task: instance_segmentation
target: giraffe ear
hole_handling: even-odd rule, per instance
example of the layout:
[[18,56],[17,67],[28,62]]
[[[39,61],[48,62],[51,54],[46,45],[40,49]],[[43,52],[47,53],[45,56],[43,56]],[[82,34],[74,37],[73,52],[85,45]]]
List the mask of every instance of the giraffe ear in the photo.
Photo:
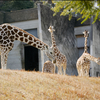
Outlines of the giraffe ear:
[[85,34],[85,32],[82,33]]

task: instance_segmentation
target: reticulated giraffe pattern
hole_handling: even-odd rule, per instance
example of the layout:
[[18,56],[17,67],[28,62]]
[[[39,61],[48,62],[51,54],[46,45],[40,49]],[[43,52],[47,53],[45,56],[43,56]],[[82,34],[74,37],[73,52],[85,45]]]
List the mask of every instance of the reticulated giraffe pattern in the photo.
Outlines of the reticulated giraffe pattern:
[[53,28],[53,26],[50,26],[49,29],[48,29],[51,34],[52,46],[51,47],[53,50],[54,55],[53,59],[54,57],[53,61],[55,59],[56,60],[55,65],[56,67],[57,65],[58,70],[58,74],[63,74],[62,69],[63,66],[64,76],[66,73],[67,61],[66,56],[61,53],[58,48],[56,44],[56,42],[54,36],[53,31],[55,31]]
[[2,69],[6,69],[7,65],[7,60],[9,51],[11,51],[14,45],[14,41],[17,40],[22,41],[20,42],[24,42],[28,44],[41,50],[43,50],[47,53],[45,54],[49,54],[49,49],[50,51],[52,50],[50,47],[50,50],[48,45],[41,41],[39,39],[25,31],[17,27],[13,26],[9,24],[3,24],[1,25],[0,26],[0,48],[1,62],[1,67]]
[[44,64],[42,71],[43,72],[51,73],[54,74],[55,73],[54,64],[50,61],[46,61]]
[[79,76],[89,76],[90,64],[90,60],[95,62],[100,65],[100,58],[97,58],[90,55],[87,50],[87,42],[88,34],[89,32],[85,30],[85,32],[83,32],[85,39],[84,47],[84,51],[80,58],[78,59],[76,65]]

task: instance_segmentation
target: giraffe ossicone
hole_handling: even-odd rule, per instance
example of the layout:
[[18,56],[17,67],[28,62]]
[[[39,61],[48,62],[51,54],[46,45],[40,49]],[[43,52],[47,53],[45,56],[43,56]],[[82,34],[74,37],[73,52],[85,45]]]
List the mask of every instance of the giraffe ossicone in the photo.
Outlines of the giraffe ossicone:
[[0,48],[1,62],[1,67],[2,69],[6,69],[7,67],[7,60],[9,52],[10,51],[11,51],[14,45],[14,41],[17,40],[22,41],[20,42],[24,42],[38,49],[43,50],[44,50],[46,54],[49,54],[52,50],[48,45],[37,38],[31,34],[30,34],[27,32],[19,28],[9,24],[5,23],[5,24],[0,25]]

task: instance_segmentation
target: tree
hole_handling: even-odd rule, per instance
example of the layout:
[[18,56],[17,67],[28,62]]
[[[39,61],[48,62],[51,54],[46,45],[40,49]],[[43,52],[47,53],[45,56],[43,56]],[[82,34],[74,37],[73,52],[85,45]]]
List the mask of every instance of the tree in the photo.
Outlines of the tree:
[[[55,15],[59,12],[61,12],[60,16],[61,15],[66,16],[64,15],[69,15],[69,20],[71,20],[73,12],[75,12],[75,14],[79,14],[78,13],[82,15],[82,16],[79,17],[78,20],[83,19],[83,22],[82,20],[81,24],[85,22],[86,20],[92,18],[90,17],[94,16],[93,23],[95,23],[98,18],[100,22],[100,6],[99,8],[100,4],[100,1],[98,0],[92,0],[90,1],[86,0],[88,1],[84,0],[75,0],[77,1],[73,0],[63,1],[64,0],[58,1],[54,1],[52,0],[52,3],[56,4],[54,5],[56,6],[51,9],[55,12],[54,13],[53,15]],[[97,7],[96,5],[97,3]]]

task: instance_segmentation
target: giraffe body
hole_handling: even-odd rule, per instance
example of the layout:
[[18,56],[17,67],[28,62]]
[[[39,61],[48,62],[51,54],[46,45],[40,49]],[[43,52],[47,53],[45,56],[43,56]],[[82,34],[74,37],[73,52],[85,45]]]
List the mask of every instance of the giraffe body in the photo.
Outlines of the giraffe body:
[[[39,40],[39,39],[25,31],[17,27],[13,26],[9,24],[4,24],[0,25],[0,48],[1,62],[1,67],[2,69],[6,69],[7,65],[7,60],[9,51],[11,51],[14,45],[14,41],[17,40],[22,41],[20,42],[24,42],[32,46],[37,48],[38,49],[43,50],[47,53],[45,54],[49,54],[49,46],[43,42]],[[51,52],[51,47],[50,50]]]
[[50,61],[46,61],[44,64],[42,71],[43,72],[51,73],[54,74],[55,73],[54,64]]
[[54,58],[56,61],[55,66],[59,67],[58,68],[58,74],[63,74],[62,69],[63,66],[64,76],[66,73],[67,61],[66,56],[62,54],[59,50],[56,45],[56,42],[54,36],[53,31],[55,31],[53,28],[53,26],[50,26],[49,29],[48,29],[51,34],[52,44],[51,48],[53,49]]
[[100,58],[96,58],[90,55],[87,51],[87,43],[88,33],[86,30],[84,33],[83,31],[85,39],[84,50],[83,54],[81,56],[77,61],[76,65],[79,76],[89,76],[90,65],[90,61],[93,61],[100,65]]

